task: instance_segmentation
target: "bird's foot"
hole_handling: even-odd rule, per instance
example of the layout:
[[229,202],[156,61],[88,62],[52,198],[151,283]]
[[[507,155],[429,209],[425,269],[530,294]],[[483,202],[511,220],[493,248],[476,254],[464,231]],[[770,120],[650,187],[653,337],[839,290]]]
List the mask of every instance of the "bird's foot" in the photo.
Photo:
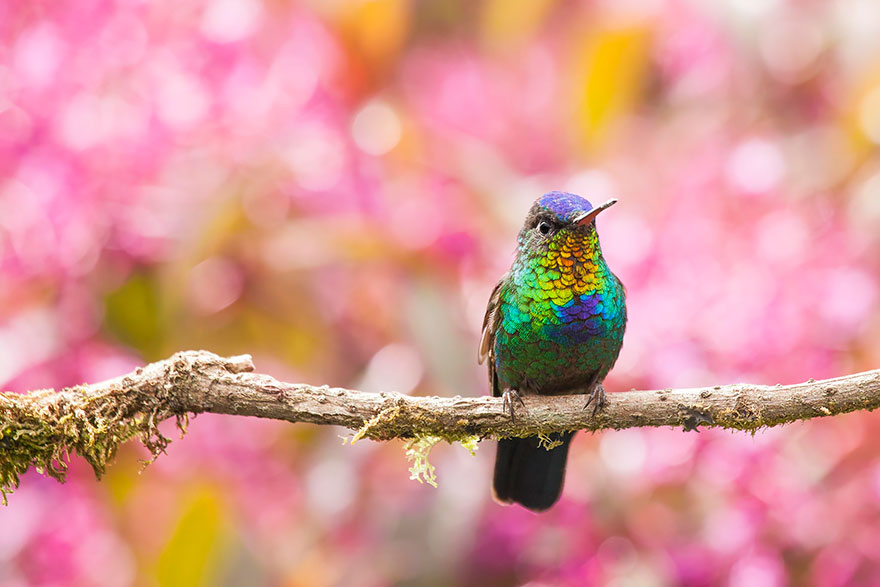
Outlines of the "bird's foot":
[[510,413],[511,421],[515,421],[514,402],[518,402],[521,406],[525,406],[524,402],[518,392],[513,389],[506,389],[502,395],[502,403],[503,411]]
[[593,387],[588,400],[583,409],[587,409],[592,402],[593,406],[592,415],[595,416],[606,404],[606,394],[603,385],[600,383],[596,383]]

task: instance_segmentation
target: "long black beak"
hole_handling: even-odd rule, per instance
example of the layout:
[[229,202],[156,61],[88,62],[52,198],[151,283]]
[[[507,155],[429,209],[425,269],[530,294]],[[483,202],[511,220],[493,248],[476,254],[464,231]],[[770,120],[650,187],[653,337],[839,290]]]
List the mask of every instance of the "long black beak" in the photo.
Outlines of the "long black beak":
[[618,202],[617,198],[613,198],[587,212],[585,212],[573,219],[572,223],[581,226],[588,226],[596,217],[600,213]]

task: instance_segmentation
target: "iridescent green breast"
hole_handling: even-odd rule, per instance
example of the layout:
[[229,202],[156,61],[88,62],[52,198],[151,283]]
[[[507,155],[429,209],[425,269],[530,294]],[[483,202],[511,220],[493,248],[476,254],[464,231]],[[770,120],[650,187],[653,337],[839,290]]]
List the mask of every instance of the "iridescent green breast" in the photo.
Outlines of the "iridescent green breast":
[[539,256],[519,255],[499,295],[499,320],[494,342],[495,369],[501,387],[545,393],[559,393],[603,379],[615,362],[621,349],[626,320],[624,292],[620,281],[611,273],[598,248],[598,242],[583,242],[583,235],[571,234],[553,240],[545,253]]

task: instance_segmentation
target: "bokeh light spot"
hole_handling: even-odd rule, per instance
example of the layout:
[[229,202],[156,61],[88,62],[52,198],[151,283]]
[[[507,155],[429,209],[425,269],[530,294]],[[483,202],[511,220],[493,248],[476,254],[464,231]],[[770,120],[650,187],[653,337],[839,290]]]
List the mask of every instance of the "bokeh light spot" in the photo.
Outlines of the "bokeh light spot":
[[864,229],[866,233],[876,236],[880,233],[880,170],[869,177],[859,186],[854,191],[853,199],[850,203],[850,217],[854,223]]
[[219,257],[212,257],[198,264],[190,271],[188,283],[188,296],[191,306],[200,313],[211,314],[219,311],[233,304],[241,295],[244,284],[244,279],[242,273],[235,263]]
[[398,143],[401,137],[401,125],[400,120],[393,108],[385,102],[378,100],[374,100],[367,103],[354,117],[351,130],[354,141],[360,149],[369,154],[379,156],[391,151]]
[[158,90],[158,113],[163,122],[172,127],[186,127],[197,123],[205,117],[210,104],[209,97],[198,78],[182,72],[165,71],[162,77],[162,81]]
[[314,123],[300,126],[290,139],[282,154],[286,162],[295,175],[298,183],[304,188],[317,191],[327,190],[335,186],[339,181],[343,171],[345,160],[345,148],[339,136],[333,131],[319,124]]
[[726,170],[728,179],[732,185],[744,193],[752,195],[763,194],[773,189],[781,179],[785,171],[785,163],[777,145],[766,140],[760,139],[749,139],[736,147],[728,160]]
[[318,513],[324,516],[334,517],[346,509],[352,502],[355,496],[354,492],[357,485],[351,462],[347,460],[324,458],[309,470],[306,482],[307,493],[310,504]]
[[601,438],[599,446],[599,454],[606,466],[611,470],[622,476],[628,476],[636,474],[643,468],[647,454],[647,449],[643,432],[637,428],[628,430],[610,431],[605,433]]
[[210,40],[221,43],[227,43],[242,40],[253,34],[259,28],[262,18],[262,5],[255,0],[213,0],[206,9],[201,19],[201,33]]
[[14,68],[24,82],[38,86],[42,86],[51,82],[62,60],[65,48],[54,27],[44,22],[22,33],[14,47],[13,56]]
[[409,393],[414,389],[421,379],[423,374],[423,367],[422,362],[417,352],[409,346],[401,343],[392,343],[379,350],[370,361],[358,389],[371,392],[390,391],[402,393]]
[[825,43],[824,34],[817,21],[804,17],[797,17],[787,14],[768,21],[761,32],[760,47],[762,56],[769,70],[781,80],[787,82],[798,82],[809,76],[820,55]]

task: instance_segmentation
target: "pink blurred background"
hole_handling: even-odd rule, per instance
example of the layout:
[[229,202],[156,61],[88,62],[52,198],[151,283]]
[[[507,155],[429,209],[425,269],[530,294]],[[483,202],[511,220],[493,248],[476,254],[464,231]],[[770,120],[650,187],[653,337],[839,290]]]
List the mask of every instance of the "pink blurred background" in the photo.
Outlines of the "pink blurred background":
[[[78,0],[71,2],[24,0],[0,5],[0,387],[16,391],[102,380],[185,348],[254,356],[258,370],[292,381],[446,396],[487,394],[485,370],[476,364],[478,331],[491,286],[509,266],[519,225],[533,198],[554,188],[577,192],[597,202],[614,194],[622,202],[598,222],[606,257],[627,286],[630,321],[622,355],[605,386],[611,391],[752,381],[773,384],[836,376],[880,366],[880,8],[876,1],[444,1]],[[402,443],[342,445],[343,430],[203,414],[165,455],[139,475],[143,448],[127,444],[100,483],[78,457],[65,486],[30,472],[0,514],[0,585],[408,585],[621,584],[842,585],[880,579],[880,440],[870,435],[880,415],[860,413],[751,434],[642,429],[577,436],[562,501],[545,516],[495,505],[488,496],[494,445],[484,442],[474,458],[459,446],[438,446],[431,455],[440,488],[410,482]]]

